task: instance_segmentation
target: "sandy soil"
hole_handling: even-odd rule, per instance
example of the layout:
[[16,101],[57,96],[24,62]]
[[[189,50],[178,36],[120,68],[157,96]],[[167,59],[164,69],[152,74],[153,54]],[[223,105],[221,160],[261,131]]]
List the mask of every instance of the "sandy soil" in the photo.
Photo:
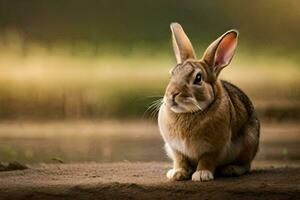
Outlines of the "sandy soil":
[[240,177],[224,178],[218,178],[214,181],[205,183],[188,181],[180,182],[173,182],[166,180],[165,173],[170,166],[170,163],[161,163],[154,162],[150,163],[129,163],[95,164],[91,163],[81,164],[55,164],[33,165],[31,169],[3,172],[0,173],[0,199],[62,199],[183,199],[258,199],[300,199],[300,166],[286,167],[271,167],[265,168],[264,165],[255,164],[253,171],[249,174]]

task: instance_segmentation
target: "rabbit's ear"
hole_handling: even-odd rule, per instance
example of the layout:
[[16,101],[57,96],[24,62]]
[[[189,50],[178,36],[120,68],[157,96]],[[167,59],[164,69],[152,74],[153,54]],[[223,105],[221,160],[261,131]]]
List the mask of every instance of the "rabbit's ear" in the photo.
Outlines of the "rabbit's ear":
[[170,26],[172,33],[172,39],[173,47],[176,58],[176,60],[178,64],[181,63],[190,58],[191,59],[196,59],[195,53],[192,45],[189,39],[185,33],[183,29],[180,24],[176,23],[172,23]]
[[230,30],[224,34],[212,43],[207,49],[204,54],[203,59],[210,65],[214,68],[214,72],[218,75],[222,69],[228,65],[233,57],[237,45],[238,37],[238,31],[234,30]]

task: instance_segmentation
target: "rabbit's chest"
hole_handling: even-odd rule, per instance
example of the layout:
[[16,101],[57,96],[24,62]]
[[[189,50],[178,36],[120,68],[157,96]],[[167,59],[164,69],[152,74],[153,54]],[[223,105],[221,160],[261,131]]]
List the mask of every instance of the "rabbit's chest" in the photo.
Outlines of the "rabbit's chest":
[[211,148],[211,144],[208,141],[201,137],[203,130],[199,129],[196,130],[191,128],[186,122],[184,125],[178,123],[174,123],[169,117],[166,112],[162,107],[159,112],[158,123],[161,134],[164,140],[172,149],[182,153],[183,154],[192,159],[198,159],[203,153],[207,152]]
[[174,136],[172,137],[166,137],[168,138],[166,142],[170,145],[171,148],[180,152],[190,158],[193,159],[197,160],[202,154],[208,151],[210,145],[201,139],[194,141],[188,138],[183,138]]

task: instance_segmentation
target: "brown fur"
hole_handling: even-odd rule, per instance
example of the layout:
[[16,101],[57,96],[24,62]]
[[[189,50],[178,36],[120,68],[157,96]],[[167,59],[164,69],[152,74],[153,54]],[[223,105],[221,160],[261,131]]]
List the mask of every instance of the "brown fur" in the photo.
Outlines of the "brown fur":
[[[182,180],[190,178],[193,172],[193,180],[207,181],[213,179],[213,174],[216,172],[222,175],[239,175],[249,171],[251,163],[258,149],[260,126],[250,99],[238,88],[232,84],[218,79],[218,75],[223,68],[228,65],[233,55],[234,49],[236,45],[237,36],[237,32],[227,32],[213,43],[205,53],[202,59],[198,60],[195,58],[193,49],[190,42],[179,24],[173,24],[171,27],[173,35],[173,46],[176,39],[174,48],[178,64],[172,71],[172,76],[170,82],[167,87],[164,99],[164,103],[161,107],[158,120],[161,133],[166,145],[167,152],[174,162],[173,169],[169,171],[167,176],[171,179],[176,180]],[[193,81],[196,72],[201,73],[202,77],[201,84],[194,84]],[[202,110],[195,105],[195,101],[200,105]]]

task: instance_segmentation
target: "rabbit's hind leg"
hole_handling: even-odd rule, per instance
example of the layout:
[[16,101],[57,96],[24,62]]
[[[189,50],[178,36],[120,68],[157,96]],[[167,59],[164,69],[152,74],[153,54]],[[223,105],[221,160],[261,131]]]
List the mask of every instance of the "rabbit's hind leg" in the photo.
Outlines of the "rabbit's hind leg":
[[238,150],[239,148],[239,154],[232,164],[229,164],[224,166],[218,167],[218,175],[225,176],[238,176],[246,173],[250,171],[250,169],[251,163],[255,156],[258,150],[259,141],[260,127],[259,121],[258,121],[256,117],[253,117],[246,125],[241,135],[239,142],[236,143],[239,144]]
[[223,166],[218,168],[217,173],[220,176],[239,176],[248,172],[249,172],[250,168],[250,164],[248,165],[229,165]]

